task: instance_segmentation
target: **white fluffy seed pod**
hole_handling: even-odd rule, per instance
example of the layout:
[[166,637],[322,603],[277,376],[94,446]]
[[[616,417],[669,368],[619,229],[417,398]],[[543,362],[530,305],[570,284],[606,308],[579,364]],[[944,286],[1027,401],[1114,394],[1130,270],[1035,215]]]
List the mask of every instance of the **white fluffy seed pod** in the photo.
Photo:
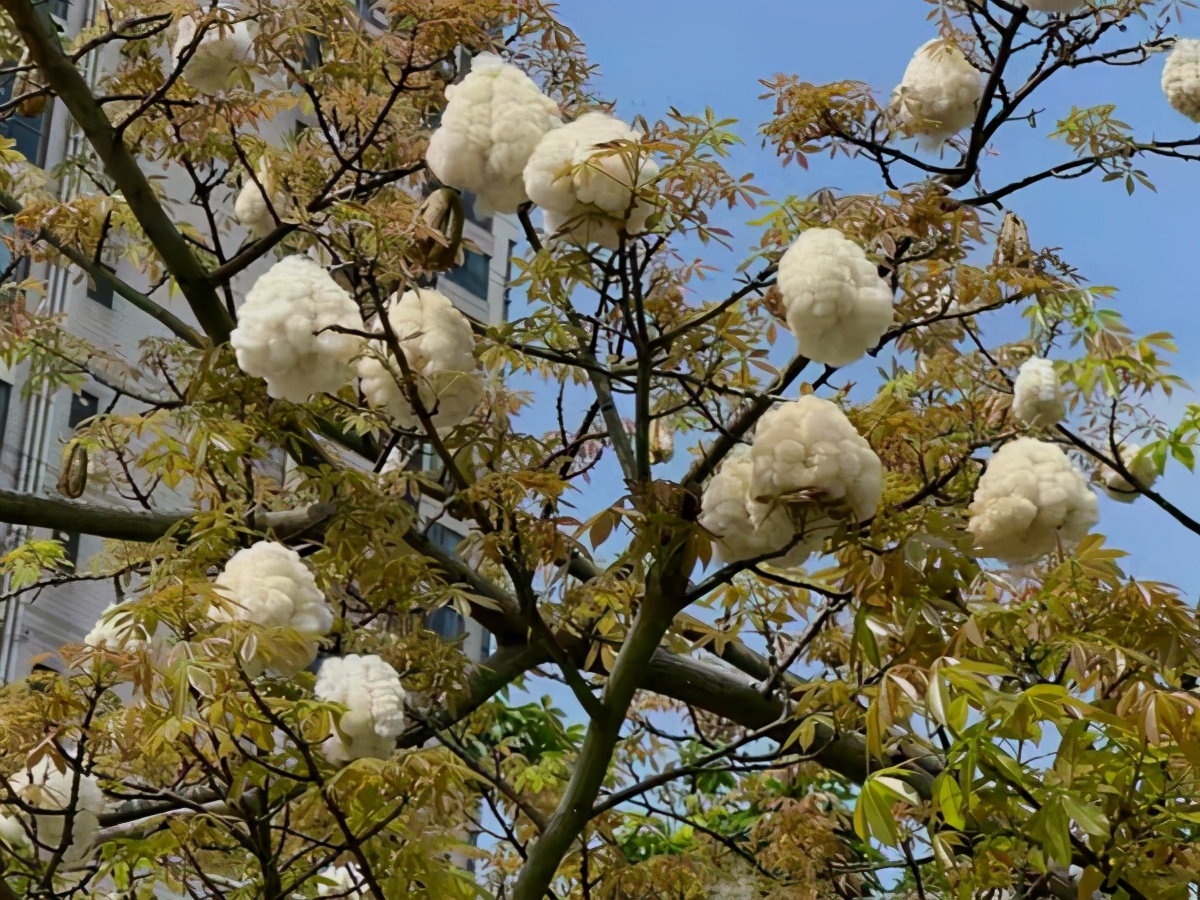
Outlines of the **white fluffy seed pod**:
[[1022,364],[1014,381],[1012,409],[1017,419],[1030,428],[1048,428],[1060,422],[1066,414],[1066,407],[1062,395],[1059,379],[1053,363],[1048,359],[1033,357]]
[[295,551],[276,542],[262,541],[237,552],[226,564],[214,583],[217,593],[230,602],[231,609],[213,605],[209,615],[216,622],[243,621],[269,627],[288,627],[299,633],[307,642],[307,658],[286,664],[273,660],[271,666],[284,675],[292,675],[309,665],[316,657],[319,642],[332,628],[334,615],[312,574]]
[[1100,485],[1105,494],[1114,501],[1125,503],[1131,503],[1141,495],[1137,487],[1151,488],[1159,476],[1158,470],[1150,454],[1138,455],[1141,449],[1138,445],[1120,446],[1121,461],[1135,481],[1136,486],[1114,469],[1106,468]]
[[278,262],[255,282],[238,313],[239,321],[230,338],[240,368],[248,374],[266,379],[268,395],[294,402],[305,402],[312,394],[325,391],[334,392],[354,379],[354,361],[365,343],[361,337],[329,330],[332,325],[362,331],[364,327],[359,309],[349,294],[316,262],[304,256],[290,256]]
[[[37,809],[52,812],[70,809],[76,774],[71,771],[61,771],[50,757],[45,756],[29,769],[19,771],[8,779],[9,788],[25,803]],[[95,778],[79,773],[77,794],[69,844],[63,858],[69,866],[87,860],[93,842],[100,830],[99,817],[105,807],[105,798]],[[33,824],[42,857],[53,855],[63,842],[68,818],[63,815],[33,815]],[[24,844],[28,841],[22,821],[13,818],[4,826],[5,840]]]
[[328,867],[319,872],[319,877],[327,880],[332,883],[318,886],[317,893],[319,897],[335,897],[341,900],[366,900],[369,894],[357,867],[353,863],[345,865]]
[[892,97],[892,104],[901,132],[907,137],[920,136],[927,147],[935,148],[960,131],[973,123],[983,91],[981,73],[973,67],[956,45],[940,38],[928,42],[916,51]]
[[1053,444],[1030,438],[1019,438],[1001,447],[990,460],[986,471],[980,479],[968,511],[970,517],[967,528],[974,536],[976,548],[980,555],[1011,563],[1030,562],[1053,551],[1059,543],[1072,544],[1082,539],[1099,519],[1097,499],[1082,476],[1062,450]]
[[[716,537],[717,558],[729,563],[756,558],[792,545],[797,536],[797,529],[784,506],[777,504],[756,503],[750,496],[752,465],[749,448],[739,447],[727,456],[704,490],[699,524]],[[790,569],[801,565],[820,545],[820,537],[805,539],[791,546],[784,555],[767,561],[770,565]]]
[[[616,141],[638,142],[642,135],[622,121],[600,112],[589,112],[572,122],[547,134],[537,146],[524,171],[524,183],[528,197],[543,209],[546,231],[552,235],[568,228],[567,237],[581,244],[597,244],[610,250],[619,246],[619,224],[629,236],[642,233],[655,207],[644,200],[635,198],[634,191],[652,182],[659,170],[658,164],[639,152],[634,163],[629,148],[612,152],[602,150],[601,146]],[[631,165],[637,165],[636,173],[631,172]]]
[[797,400],[781,404],[763,415],[757,427],[751,453],[753,465],[751,496],[757,502],[768,503],[778,500],[793,502],[790,496],[804,491],[809,497],[806,501],[846,507],[856,521],[864,521],[875,515],[883,490],[883,466],[878,456],[835,403],[807,394]]
[[396,741],[405,726],[404,704],[406,696],[399,675],[393,667],[377,655],[353,655],[325,659],[318,672],[315,693],[320,699],[343,705],[346,709],[339,719],[334,734],[322,745],[322,753],[330,762],[341,763],[360,758],[387,759],[395,749]]
[[1200,122],[1200,39],[1177,39],[1164,65],[1161,83],[1165,95],[1171,107],[1193,121]]
[[837,366],[846,365],[860,358],[875,345],[894,320],[891,290],[861,248],[835,229],[811,228],[800,235],[780,258],[777,279],[789,329],[796,336],[801,354],[819,363]]
[[[204,94],[218,94],[235,86],[237,70],[247,68],[252,62],[252,45],[256,31],[256,24],[244,21],[231,25],[214,22],[209,24],[194,52],[184,65],[183,78],[194,88]],[[186,15],[177,23],[172,55],[173,61],[178,64],[184,52],[194,42],[199,25],[195,18]]]
[[[392,298],[387,307],[388,320],[416,382],[420,401],[437,429],[449,429],[459,424],[472,414],[484,395],[474,356],[475,340],[469,321],[446,296],[432,289],[417,289]],[[386,341],[375,341],[357,365],[363,393],[370,407],[385,409],[397,424],[405,428],[419,427],[420,423],[401,386],[404,376],[398,362],[389,355]]]
[[83,643],[92,648],[133,654],[144,650],[154,652],[165,647],[167,636],[160,623],[152,636],[145,627],[134,620],[131,603],[111,604],[102,614],[94,627],[83,639]]
[[425,159],[432,173],[445,185],[476,194],[477,212],[515,213],[520,205],[527,201],[523,171],[543,135],[563,125],[558,108],[524,72],[489,52],[475,57],[470,71],[459,84],[446,87],[447,104],[437,129],[431,137]]
[[1085,8],[1088,4],[1083,0],[1023,0],[1022,4],[1032,11],[1056,14],[1068,14]]
[[19,818],[10,816],[0,816],[0,844],[14,850],[20,848],[26,847],[29,842],[28,835],[22,822]]
[[[269,163],[264,158],[256,168],[257,184],[254,178],[247,177],[235,200],[234,209],[235,218],[247,231],[252,238],[258,239],[267,236],[277,225],[276,215],[281,215],[280,202]],[[268,204],[267,195],[271,198]]]

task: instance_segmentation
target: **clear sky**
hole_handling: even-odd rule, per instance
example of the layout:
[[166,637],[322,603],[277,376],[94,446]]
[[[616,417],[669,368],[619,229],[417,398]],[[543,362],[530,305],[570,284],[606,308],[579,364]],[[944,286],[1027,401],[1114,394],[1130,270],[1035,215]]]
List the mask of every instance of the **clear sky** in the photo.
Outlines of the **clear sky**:
[[[872,164],[813,158],[810,169],[782,168],[757,133],[772,112],[759,81],[784,72],[818,84],[847,78],[867,82],[884,98],[901,77],[913,50],[937,34],[927,16],[935,6],[916,0],[562,0],[558,12],[587,44],[590,57],[602,67],[596,83],[602,96],[618,101],[617,114],[627,120],[640,114],[652,122],[672,108],[699,115],[710,105],[717,116],[739,119],[736,129],[746,142],[729,166],[735,172],[753,171],[773,200],[830,186],[844,192],[877,192],[884,189]],[[1124,188],[1095,178],[1048,183],[1012,198],[1011,208],[1027,221],[1034,247],[1057,247],[1090,283],[1119,287],[1116,305],[1136,332],[1172,331],[1185,349],[1174,365],[1191,384],[1200,384],[1200,304],[1192,262],[1197,235],[1196,199],[1200,194],[1200,164],[1147,160],[1144,166],[1159,190],[1126,195]],[[1159,88],[1163,56],[1135,68],[1090,67],[1052,81],[1036,97],[1036,127],[1011,125],[1000,143],[1001,155],[985,161],[987,184],[997,186],[1070,158],[1069,148],[1047,137],[1070,108],[1116,103],[1117,117],[1134,126],[1138,137],[1192,138],[1199,128],[1169,108]],[[1194,601],[1200,581],[1195,559],[1200,541],[1143,498],[1128,506],[1101,499],[1101,529],[1113,543],[1133,553],[1125,568],[1138,577],[1175,583]],[[1173,462],[1158,487],[1186,511],[1200,517],[1200,481]],[[578,499],[580,519],[621,496],[621,477],[610,461]],[[753,212],[739,207],[719,222],[748,243]],[[1194,394],[1154,403],[1157,412],[1173,424]],[[730,271],[740,260],[718,250],[709,250],[705,260]],[[1200,10],[1172,30],[1184,36],[1200,36]],[[579,715],[568,690],[548,685],[558,705]],[[535,431],[553,427],[542,403],[530,415]],[[687,453],[677,452],[676,461],[658,474],[676,478],[687,465]],[[546,682],[531,683],[533,694],[547,692]],[[514,297],[513,316],[525,314],[521,301]],[[711,298],[720,297],[721,280],[716,278]]]
[[[901,77],[913,50],[936,34],[936,25],[926,18],[936,6],[920,0],[562,0],[558,13],[587,45],[591,59],[600,65],[599,93],[618,102],[616,113],[627,121],[640,114],[652,122],[674,107],[685,113],[701,113],[709,105],[719,117],[737,118],[735,129],[746,142],[729,165],[737,173],[752,171],[773,200],[830,186],[845,192],[880,191],[883,186],[870,162],[812,158],[810,169],[782,168],[757,133],[772,112],[759,81],[784,72],[818,84],[843,79],[866,81],[884,98]],[[1027,221],[1034,247],[1057,247],[1090,283],[1120,288],[1115,304],[1136,332],[1172,331],[1185,349],[1174,365],[1189,384],[1200,384],[1200,298],[1191,264],[1197,235],[1196,199],[1200,194],[1200,164],[1150,159],[1143,164],[1159,191],[1138,190],[1131,198],[1118,184],[1101,184],[1098,177],[1044,184],[1012,197],[1011,207]],[[1070,158],[1070,149],[1047,136],[1071,107],[1116,103],[1116,116],[1134,126],[1138,137],[1194,137],[1198,127],[1168,107],[1159,87],[1163,56],[1138,67],[1093,66],[1052,79],[1035,98],[1036,128],[1013,124],[998,143],[1001,154],[985,161],[986,183],[996,186]],[[1144,499],[1124,506],[1101,498],[1103,531],[1113,543],[1134,553],[1127,566],[1134,575],[1176,583],[1194,599],[1199,584],[1193,560],[1197,539]],[[1200,517],[1200,481],[1173,462],[1159,486],[1182,508]],[[582,503],[581,513],[617,496],[621,479],[602,469]],[[755,214],[741,206],[721,222],[746,243],[753,232],[744,223]],[[1156,410],[1172,423],[1195,394],[1155,403]],[[1184,36],[1200,36],[1200,10],[1171,29]],[[729,271],[737,262],[734,256],[712,248],[705,260]],[[687,464],[680,456],[664,477]],[[519,299],[512,315],[523,315]]]

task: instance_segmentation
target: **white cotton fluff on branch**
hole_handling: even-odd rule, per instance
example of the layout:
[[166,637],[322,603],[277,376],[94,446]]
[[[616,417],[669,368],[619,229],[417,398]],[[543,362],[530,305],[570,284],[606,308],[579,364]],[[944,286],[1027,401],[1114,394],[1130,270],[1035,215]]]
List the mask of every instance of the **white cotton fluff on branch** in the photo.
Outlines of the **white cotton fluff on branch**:
[[1085,8],[1087,4],[1081,0],[1023,0],[1022,4],[1032,11],[1056,14],[1067,14]]
[[777,282],[785,309],[788,327],[796,337],[800,354],[822,364],[837,366],[846,365],[860,358],[874,346],[892,323],[894,316],[891,290],[860,247],[834,228],[811,228],[800,235],[779,260]]
[[28,835],[22,822],[19,818],[11,816],[0,816],[0,845],[6,846],[11,849],[15,849],[27,846],[29,842]]
[[[77,773],[70,771],[61,771],[49,756],[45,756],[30,768],[17,772],[8,779],[9,787],[20,800],[32,807],[49,812],[69,810]],[[62,859],[69,865],[79,863],[88,858],[92,844],[100,830],[99,816],[105,809],[105,798],[95,778],[79,773],[77,795],[69,842]],[[42,856],[51,856],[63,844],[68,816],[58,814],[38,815],[34,813],[33,823]],[[17,843],[28,843],[21,819],[15,818],[4,825],[5,839],[16,838],[19,830],[22,838]]]
[[543,135],[563,125],[558,108],[523,71],[488,52],[475,57],[470,71],[459,84],[446,87],[447,104],[438,127],[431,137],[425,159],[431,171],[443,184],[476,194],[478,212],[514,213],[527,199],[523,171]]
[[1161,81],[1162,88],[1171,107],[1193,121],[1200,122],[1200,39],[1177,39],[1165,63]]
[[235,200],[234,209],[235,218],[247,231],[252,238],[261,239],[272,232],[277,223],[276,216],[280,214],[278,198],[270,165],[263,159],[256,168],[256,179],[247,177]]
[[1157,467],[1150,454],[1139,455],[1141,448],[1135,444],[1120,447],[1121,462],[1137,484],[1133,483],[1114,469],[1106,468],[1100,485],[1105,494],[1114,501],[1125,503],[1131,503],[1141,495],[1137,486],[1144,488],[1152,487],[1159,475]]
[[[231,88],[235,82],[235,74],[239,68],[245,68],[252,63],[251,51],[256,29],[255,23],[244,21],[231,25],[215,21],[209,24],[194,51],[184,65],[183,78],[194,88],[204,94],[216,94]],[[177,24],[172,57],[177,66],[185,52],[195,40],[200,25],[192,16],[183,16]]]
[[315,693],[320,699],[345,706],[346,710],[337,722],[334,734],[322,745],[322,753],[330,762],[339,763],[362,758],[388,759],[395,748],[396,740],[403,731],[405,724],[404,704],[405,694],[399,675],[393,667],[377,655],[353,655],[325,659],[318,672]]
[[600,112],[589,112],[570,123],[547,134],[537,146],[524,171],[524,185],[529,198],[544,211],[546,232],[555,235],[565,228],[570,239],[582,244],[596,244],[609,249],[618,248],[620,227],[630,236],[642,233],[654,208],[653,204],[635,196],[635,192],[651,183],[659,171],[659,166],[642,151],[629,147],[609,148],[616,141],[638,143],[643,135],[621,120]]
[[1053,444],[1030,438],[1018,438],[1000,448],[992,457],[977,487],[969,508],[968,531],[974,536],[975,546],[980,555],[1015,564],[1033,561],[1053,551],[1059,543],[1073,544],[1082,539],[1099,519],[1097,499],[1080,473],[1061,449]]
[[305,639],[307,658],[286,663],[273,659],[270,665],[284,675],[292,675],[309,665],[316,658],[319,640],[331,630],[335,617],[313,575],[295,551],[276,542],[262,541],[237,552],[226,564],[214,583],[217,593],[228,601],[230,608],[214,605],[209,614],[217,622],[242,621],[269,627],[287,627],[297,632]]
[[144,650],[153,652],[164,647],[167,639],[161,624],[155,630],[153,635],[147,632],[146,628],[135,620],[131,603],[111,604],[103,613],[93,628],[83,639],[84,644],[95,649],[107,649],[114,652],[137,653]]
[[1031,428],[1048,428],[1060,422],[1067,412],[1057,373],[1052,361],[1034,356],[1021,365],[1013,385],[1013,413],[1019,421]]
[[[432,289],[416,289],[392,298],[387,307],[388,320],[415,380],[419,400],[438,430],[449,429],[459,424],[474,412],[483,396],[483,387],[474,356],[475,340],[469,321],[446,296]],[[374,340],[357,366],[363,393],[370,407],[384,409],[399,426],[406,428],[419,428],[420,422],[401,385],[406,377],[398,362],[389,354],[387,342]],[[382,323],[377,323],[376,331],[382,330]]]
[[341,900],[365,900],[369,895],[356,865],[347,865],[326,867],[319,874],[320,878],[327,880],[331,883],[319,885],[317,891],[318,897],[335,897]]
[[757,558],[788,547],[788,551],[781,556],[767,560],[767,564],[781,568],[793,568],[803,564],[810,554],[820,548],[820,538],[797,541],[797,529],[786,508],[779,504],[756,503],[750,496],[752,467],[749,448],[738,447],[727,456],[704,490],[699,524],[716,537],[716,553],[723,562],[730,563]]
[[816,503],[845,507],[857,523],[874,516],[882,495],[884,472],[880,459],[836,404],[813,395],[781,404],[763,415],[757,427],[751,451],[752,467],[751,498],[758,502]]
[[364,346],[362,337],[328,330],[332,325],[362,331],[364,327],[359,309],[349,294],[316,262],[304,256],[290,256],[278,262],[254,283],[238,313],[238,324],[230,338],[240,368],[249,375],[265,378],[269,396],[301,403],[317,392],[334,392],[354,379],[354,361]]
[[920,136],[925,147],[934,148],[973,123],[983,91],[981,73],[973,67],[959,48],[951,42],[937,37],[919,48],[910,62],[898,87],[894,90],[891,103],[901,131],[907,137]]

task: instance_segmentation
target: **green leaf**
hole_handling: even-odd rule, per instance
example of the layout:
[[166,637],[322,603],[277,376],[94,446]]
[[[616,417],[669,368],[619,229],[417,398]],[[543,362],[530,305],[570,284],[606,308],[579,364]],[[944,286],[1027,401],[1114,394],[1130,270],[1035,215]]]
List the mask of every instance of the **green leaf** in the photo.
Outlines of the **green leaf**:
[[1091,900],[1097,890],[1101,888],[1105,881],[1105,875],[1093,866],[1087,866],[1079,877],[1077,900]]
[[1070,820],[1061,802],[1054,801],[1046,804],[1030,821],[1030,833],[1039,843],[1048,857],[1054,862],[1064,867],[1070,864],[1072,857],[1070,829]]
[[948,772],[944,771],[935,779],[934,798],[937,809],[951,828],[960,829],[964,828],[966,823],[963,807],[963,793],[956,779]]
[[899,833],[897,824],[892,814],[891,793],[879,785],[876,779],[873,775],[863,786],[856,803],[854,815],[854,826],[856,832],[865,842],[873,838],[888,846],[895,847],[899,846]]
[[1182,464],[1190,471],[1194,471],[1195,463],[1194,453],[1191,447],[1185,444],[1179,443],[1171,443],[1171,455]]
[[1063,795],[1062,804],[1067,815],[1087,834],[1098,837],[1106,837],[1108,833],[1108,824],[1106,818],[1101,810],[1093,806],[1086,806],[1070,795]]

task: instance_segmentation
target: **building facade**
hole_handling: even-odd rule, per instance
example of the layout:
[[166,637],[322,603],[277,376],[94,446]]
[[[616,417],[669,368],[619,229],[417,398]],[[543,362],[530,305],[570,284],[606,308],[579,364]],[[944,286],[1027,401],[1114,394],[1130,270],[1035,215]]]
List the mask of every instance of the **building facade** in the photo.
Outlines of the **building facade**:
[[[0,488],[37,495],[54,496],[63,448],[79,422],[99,412],[123,408],[114,391],[93,378],[79,391],[30,391],[28,366],[0,367]],[[80,641],[115,597],[110,581],[76,581],[25,594],[0,604],[0,683],[26,677],[35,661],[65,644]],[[107,288],[91,286],[78,268],[47,267],[31,272],[21,269],[0,244],[0,272],[7,283],[31,276],[44,279],[47,289],[38,302],[40,311],[65,315],[64,327],[95,345],[133,360],[139,356],[139,345],[148,338],[168,336],[165,328]],[[465,197],[464,237],[473,245],[462,266],[440,276],[437,287],[470,317],[487,324],[506,318],[510,259],[519,231],[511,217],[480,217],[474,214],[472,198]],[[86,150],[86,142],[60,102],[54,102],[36,117],[13,116],[0,122],[0,134],[15,140],[23,155],[47,169]],[[445,638],[457,638],[465,629],[464,650],[475,660],[488,652],[488,636],[453,610],[443,609],[431,614],[426,625]],[[79,575],[87,572],[89,561],[102,549],[103,540],[89,535],[57,533]],[[51,4],[60,28],[73,33],[93,16],[93,0]],[[466,531],[456,523],[439,519],[429,534],[451,551]],[[237,277],[233,290],[239,298],[274,260],[268,257]],[[181,170],[163,170],[170,196],[186,196],[192,184]],[[159,290],[151,296],[184,320],[195,323],[182,299]],[[17,545],[30,535],[26,528],[1,526],[5,550]],[[295,116],[271,123],[278,137],[304,123]],[[92,54],[91,82],[96,84],[104,65],[102,54]],[[171,211],[184,221],[193,213],[200,227],[199,211],[181,205]],[[61,184],[60,195],[65,201],[81,189],[78,182]],[[116,272],[135,286],[142,287],[136,273],[118,266]],[[0,84],[0,103],[11,95],[12,83]]]

